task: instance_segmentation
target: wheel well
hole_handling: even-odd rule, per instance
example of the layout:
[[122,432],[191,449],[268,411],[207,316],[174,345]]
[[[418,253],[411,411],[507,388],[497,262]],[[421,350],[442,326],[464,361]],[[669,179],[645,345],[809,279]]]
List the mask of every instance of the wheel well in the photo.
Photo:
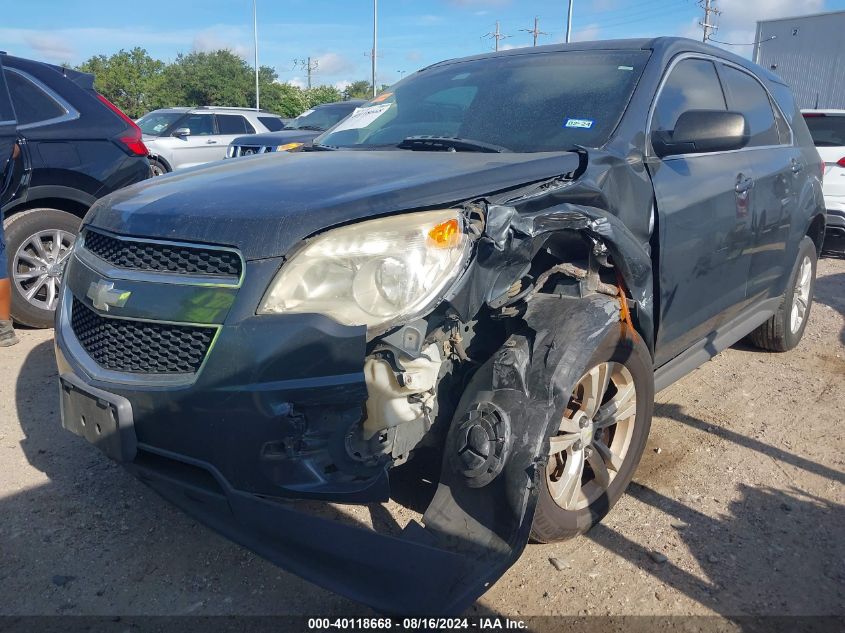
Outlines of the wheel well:
[[87,212],[89,207],[83,203],[65,198],[37,198],[39,199],[30,200],[20,206],[6,212],[6,216],[9,217],[21,212],[32,209],[43,208],[49,208],[56,209],[70,213],[77,216],[82,219]]
[[172,172],[173,170],[172,166],[163,158],[159,155],[155,154],[149,154],[149,160],[158,162],[162,164],[166,168],[168,172]]
[[820,214],[814,217],[807,231],[806,235],[812,239],[816,247],[817,255],[821,256],[822,247],[824,239],[825,229],[825,218]]

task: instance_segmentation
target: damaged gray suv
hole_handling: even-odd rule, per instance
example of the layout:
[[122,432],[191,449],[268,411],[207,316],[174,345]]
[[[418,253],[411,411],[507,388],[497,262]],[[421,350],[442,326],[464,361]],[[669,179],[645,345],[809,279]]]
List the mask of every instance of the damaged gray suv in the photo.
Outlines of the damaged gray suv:
[[[780,79],[746,60],[687,39],[664,38],[537,47],[444,62],[421,70],[361,107],[303,151],[261,155],[177,173],[116,192],[92,206],[65,273],[56,333],[63,424],[121,462],[157,492],[224,535],[317,584],[392,614],[459,614],[514,563],[530,538],[547,543],[581,535],[608,513],[631,481],[647,440],[655,393],[744,337],[762,349],[784,351],[798,345],[808,321],[818,253],[825,230],[821,162],[789,90]],[[324,504],[378,504],[394,498],[410,508],[386,533],[340,520]]]

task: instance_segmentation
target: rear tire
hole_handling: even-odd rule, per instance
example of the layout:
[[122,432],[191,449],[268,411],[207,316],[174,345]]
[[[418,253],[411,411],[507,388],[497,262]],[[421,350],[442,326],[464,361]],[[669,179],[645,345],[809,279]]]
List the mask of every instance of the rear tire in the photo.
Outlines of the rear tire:
[[163,175],[170,171],[164,163],[154,158],[149,158],[150,165],[150,169],[152,177]]
[[[12,293],[11,315],[16,322],[30,327],[41,328],[53,327],[55,304],[65,265],[71,247],[79,232],[81,221],[79,217],[57,209],[37,208],[15,214],[5,220],[4,225]],[[54,251],[53,244],[58,244]]]
[[799,246],[799,251],[781,304],[777,312],[768,320],[747,336],[752,345],[765,350],[779,352],[789,351],[798,345],[802,338],[808,322],[812,305],[817,264],[817,253],[815,243],[808,237],[804,237]]
[[[646,445],[654,406],[654,382],[652,358],[641,338],[634,332],[631,338],[608,337],[596,350],[588,366],[588,371],[578,384],[566,411],[560,413],[562,420],[561,429],[549,442],[549,453],[560,447],[567,446],[566,450],[550,455],[545,475],[540,481],[539,496],[531,533],[532,541],[543,543],[556,542],[572,538],[587,531],[604,517],[620,498],[632,479]],[[567,504],[568,490],[565,478],[570,465],[577,464],[578,442],[582,445],[580,459],[582,474],[574,477],[578,490]],[[596,400],[584,386],[594,380],[595,372],[599,374],[594,383],[608,385],[596,391],[602,396]],[[572,445],[567,445],[579,432],[587,435]],[[587,416],[588,409],[597,407],[589,402],[598,402],[597,414]],[[610,419],[616,419],[615,423],[604,426]],[[633,411],[633,415],[626,416],[626,411]],[[617,416],[607,415],[614,410]],[[590,422],[584,425],[585,416]]]

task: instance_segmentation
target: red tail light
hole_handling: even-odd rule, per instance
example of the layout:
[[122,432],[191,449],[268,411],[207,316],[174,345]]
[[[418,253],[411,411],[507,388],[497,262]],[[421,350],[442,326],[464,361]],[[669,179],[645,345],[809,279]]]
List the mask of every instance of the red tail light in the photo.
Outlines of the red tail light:
[[842,157],[837,163],[838,166],[845,168],[845,157]]
[[142,133],[139,127],[124,113],[116,106],[102,95],[97,94],[97,98],[113,112],[122,119],[127,126],[127,130],[115,139],[131,154],[138,156],[148,156],[148,151],[142,140]]

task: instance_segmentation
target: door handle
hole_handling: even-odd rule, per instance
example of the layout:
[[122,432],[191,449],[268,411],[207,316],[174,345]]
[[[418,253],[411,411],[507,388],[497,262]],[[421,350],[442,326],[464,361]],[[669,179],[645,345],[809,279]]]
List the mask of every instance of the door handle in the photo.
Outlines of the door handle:
[[791,161],[791,171],[795,174],[799,173],[803,170],[804,166],[801,162],[793,158]]
[[737,194],[742,194],[747,192],[754,187],[754,179],[749,177],[744,177],[740,175],[737,180],[735,190]]
[[219,142],[215,140],[208,140],[207,139],[206,144],[216,144]]

